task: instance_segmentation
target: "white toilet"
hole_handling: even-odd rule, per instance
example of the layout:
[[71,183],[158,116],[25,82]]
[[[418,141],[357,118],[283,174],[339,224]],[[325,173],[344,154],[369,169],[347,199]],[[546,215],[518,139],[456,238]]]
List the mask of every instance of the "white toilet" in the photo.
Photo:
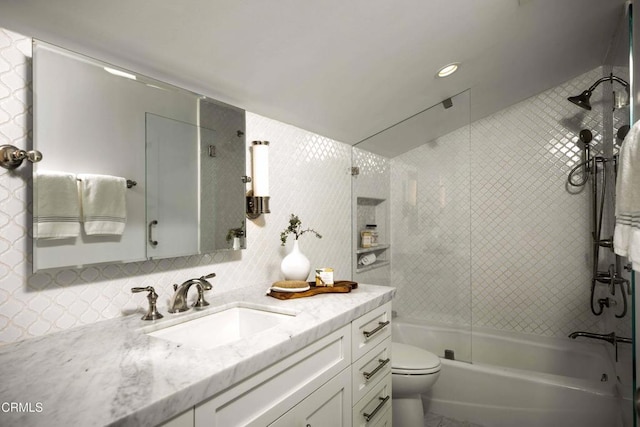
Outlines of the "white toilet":
[[414,346],[393,342],[392,347],[392,391],[393,427],[421,427],[424,423],[424,414],[422,400],[420,395],[427,392],[435,383],[439,376],[441,368],[440,358],[434,354]]

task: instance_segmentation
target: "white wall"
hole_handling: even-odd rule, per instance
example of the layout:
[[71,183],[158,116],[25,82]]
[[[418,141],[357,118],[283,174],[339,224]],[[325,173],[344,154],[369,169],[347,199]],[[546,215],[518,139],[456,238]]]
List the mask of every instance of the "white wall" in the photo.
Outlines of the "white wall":
[[[147,301],[142,294],[131,295],[130,288],[136,286],[154,286],[160,295],[160,311],[164,310],[173,283],[211,272],[217,272],[212,293],[220,292],[255,283],[269,284],[280,279],[279,264],[286,251],[280,245],[279,233],[286,227],[290,212],[298,214],[305,225],[314,228],[323,235],[322,239],[302,237],[301,248],[315,266],[334,267],[337,279],[350,278],[351,178],[349,173],[351,146],[254,114],[247,113],[247,140],[271,140],[270,160],[271,214],[248,224],[247,250],[135,263],[58,270],[31,275],[31,209],[30,192],[32,167],[28,164],[14,171],[0,170],[0,343],[12,342],[118,316],[146,308]],[[21,148],[31,146],[30,133],[32,128],[30,78],[30,64],[31,38],[0,29],[0,144],[11,144]]]

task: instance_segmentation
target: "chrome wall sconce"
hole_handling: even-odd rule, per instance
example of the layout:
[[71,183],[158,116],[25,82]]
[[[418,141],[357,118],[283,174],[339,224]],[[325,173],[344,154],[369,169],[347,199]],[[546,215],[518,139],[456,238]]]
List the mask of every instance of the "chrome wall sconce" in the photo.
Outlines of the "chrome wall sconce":
[[252,177],[245,180],[252,184],[252,189],[247,192],[246,199],[246,216],[250,219],[256,219],[262,214],[270,213],[269,204],[269,161],[269,141],[253,141],[251,149],[252,165]]

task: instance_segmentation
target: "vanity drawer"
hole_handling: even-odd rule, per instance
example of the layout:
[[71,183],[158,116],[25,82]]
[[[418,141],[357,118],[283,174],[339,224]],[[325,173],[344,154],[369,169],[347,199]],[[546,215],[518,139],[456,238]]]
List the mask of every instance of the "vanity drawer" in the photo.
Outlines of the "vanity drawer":
[[[387,413],[391,411],[392,403],[392,380],[391,375],[389,375],[371,390],[358,402],[353,406],[353,427],[372,427],[377,425],[388,416]],[[382,425],[385,425],[383,421]]]
[[330,379],[350,365],[350,329],[347,325],[251,377],[214,397],[196,406],[195,411],[195,426],[225,427],[230,426],[265,426],[272,422]]
[[384,341],[372,349],[352,365],[352,380],[353,402],[357,402],[362,398],[383,379],[391,375],[391,337],[387,337]]
[[352,322],[352,360],[357,360],[370,350],[391,336],[391,301],[373,310],[357,319]]
[[373,427],[392,427],[393,423],[393,415],[392,408],[390,405],[383,414],[379,420]]

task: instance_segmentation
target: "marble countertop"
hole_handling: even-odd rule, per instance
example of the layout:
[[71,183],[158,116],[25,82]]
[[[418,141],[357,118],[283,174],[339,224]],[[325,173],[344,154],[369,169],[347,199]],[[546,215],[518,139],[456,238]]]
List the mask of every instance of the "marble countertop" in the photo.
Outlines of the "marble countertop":
[[[201,312],[193,310],[175,315],[164,313],[165,317],[157,321],[142,321],[139,314],[104,321],[0,347],[0,426],[51,426],[154,425],[169,419],[300,349],[392,299],[395,288],[362,284],[349,294],[323,294],[301,299],[279,300],[265,295],[266,285],[247,287],[219,294],[210,290],[206,296],[211,305]],[[294,318],[251,337],[209,350],[191,348],[146,335],[141,329],[202,316],[205,311],[214,312],[231,306],[240,301],[248,305],[254,304],[297,313]]]

